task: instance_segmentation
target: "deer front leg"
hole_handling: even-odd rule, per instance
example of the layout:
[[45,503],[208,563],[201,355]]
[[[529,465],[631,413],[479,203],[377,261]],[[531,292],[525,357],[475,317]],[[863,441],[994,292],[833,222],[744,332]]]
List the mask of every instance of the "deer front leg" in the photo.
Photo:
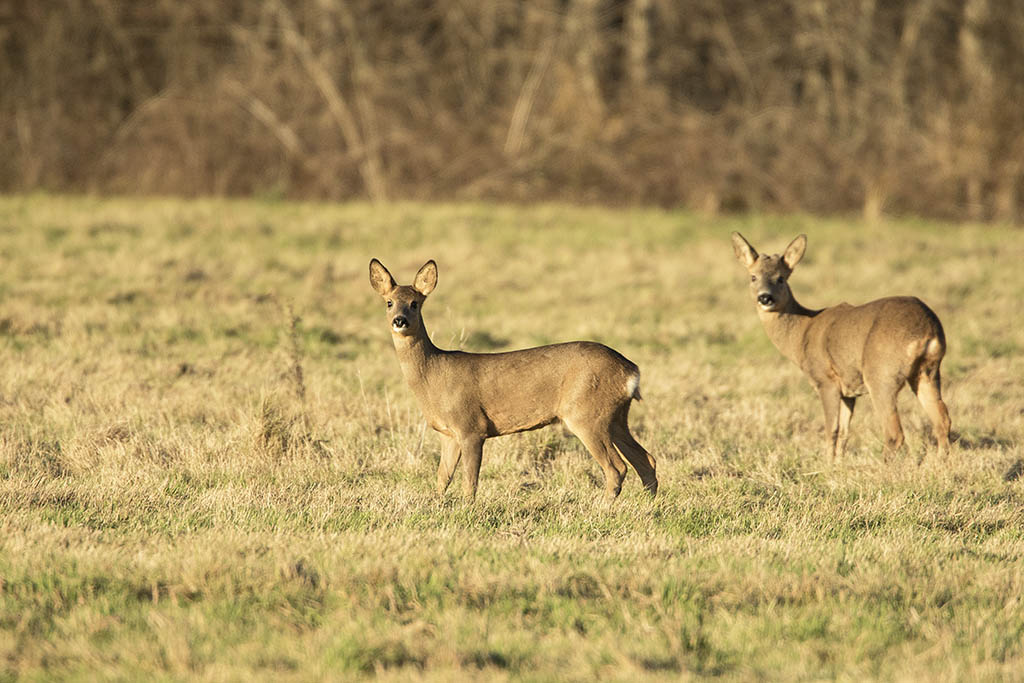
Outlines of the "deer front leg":
[[442,436],[442,451],[437,473],[437,492],[439,496],[443,496],[449,485],[453,477],[454,471],[461,457],[461,451],[459,442],[455,437]]
[[826,449],[831,460],[835,461],[837,453],[837,445],[840,428],[839,414],[840,414],[841,395],[838,387],[830,383],[823,382],[817,386],[824,413],[826,445]]
[[482,457],[482,452],[484,437],[475,435],[462,437],[460,447],[463,460],[464,486],[465,495],[471,503],[475,500]]

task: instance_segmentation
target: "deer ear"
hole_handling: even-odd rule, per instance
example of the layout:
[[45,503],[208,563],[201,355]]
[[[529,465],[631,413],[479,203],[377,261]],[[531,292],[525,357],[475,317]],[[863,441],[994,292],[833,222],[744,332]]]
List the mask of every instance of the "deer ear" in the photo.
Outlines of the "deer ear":
[[390,273],[376,258],[370,260],[369,269],[369,273],[370,283],[374,290],[383,297],[389,294],[397,285]]
[[804,255],[807,243],[806,235],[801,234],[792,241],[787,247],[783,255],[783,260],[787,267],[791,270],[798,264]]
[[732,242],[736,258],[741,264],[748,268],[752,266],[758,257],[758,253],[745,239],[739,232],[732,232]]
[[438,276],[436,263],[432,260],[429,260],[420,268],[415,277],[412,287],[425,296],[429,295],[433,291],[436,286]]

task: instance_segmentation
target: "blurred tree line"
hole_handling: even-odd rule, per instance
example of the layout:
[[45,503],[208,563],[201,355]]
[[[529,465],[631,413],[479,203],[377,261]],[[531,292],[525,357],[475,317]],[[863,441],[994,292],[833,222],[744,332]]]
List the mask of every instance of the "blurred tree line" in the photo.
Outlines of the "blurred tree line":
[[1014,0],[0,0],[0,189],[128,193],[265,195],[309,198],[557,200],[680,205],[711,212],[739,210],[892,213],[975,220],[1018,220],[1024,197],[1024,2]]

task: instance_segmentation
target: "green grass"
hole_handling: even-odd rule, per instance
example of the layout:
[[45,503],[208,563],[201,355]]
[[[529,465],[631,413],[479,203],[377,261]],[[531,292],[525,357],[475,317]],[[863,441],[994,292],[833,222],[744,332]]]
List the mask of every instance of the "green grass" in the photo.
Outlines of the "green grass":
[[[1020,323],[1024,243],[1016,229],[892,221],[881,225],[803,217],[704,218],[665,211],[478,205],[329,205],[231,201],[124,200],[35,196],[0,198],[0,650],[0,679],[305,680],[359,678],[574,680],[701,677],[795,679],[1014,679],[1024,667],[1024,493],[1019,475],[1024,427],[1024,327]],[[606,342],[640,365],[645,401],[633,408],[634,431],[659,461],[660,495],[651,502],[631,472],[618,502],[601,502],[601,471],[578,442],[557,427],[487,442],[477,504],[465,505],[456,487],[441,501],[432,492],[439,447],[400,376],[380,302],[368,284],[367,262],[379,257],[403,283],[430,257],[439,262],[440,282],[424,312],[438,345],[488,351],[583,338]],[[861,400],[845,460],[824,461],[818,400],[796,368],[781,358],[761,330],[727,235],[734,228],[773,252],[806,231],[809,253],[791,281],[801,302],[811,307],[910,292],[926,300],[943,319],[949,343],[943,387],[958,441],[948,462],[916,457],[928,446],[924,418],[909,394],[900,401],[910,452],[885,460],[869,402]]]

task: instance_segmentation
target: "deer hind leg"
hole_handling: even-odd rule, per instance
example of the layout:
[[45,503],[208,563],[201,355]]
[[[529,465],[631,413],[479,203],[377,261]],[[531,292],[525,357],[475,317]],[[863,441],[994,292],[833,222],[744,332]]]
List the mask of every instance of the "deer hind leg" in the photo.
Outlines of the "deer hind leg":
[[461,448],[458,440],[452,437],[442,436],[442,451],[437,473],[437,481],[436,485],[438,495],[441,496],[445,493],[453,477],[455,469],[461,457]]
[[897,396],[904,382],[894,380],[879,380],[866,382],[872,401],[873,406],[880,424],[884,440],[886,452],[895,452],[903,445],[904,441],[903,431],[897,409]]
[[947,408],[941,397],[941,381],[939,365],[923,368],[912,378],[910,385],[931,423],[939,454],[945,456],[949,451],[949,436],[951,424]]
[[628,421],[628,413],[629,405],[627,404],[614,418],[611,427],[611,437],[615,447],[637,472],[644,486],[652,496],[656,495],[658,487],[656,472],[656,460],[635,439],[629,430]]
[[849,434],[849,428],[856,402],[856,397],[841,397],[841,401],[838,409],[838,431],[836,441],[836,448],[837,456],[841,458],[844,454]]
[[626,473],[626,466],[613,444],[610,433],[609,425],[582,425],[562,420],[566,425],[582,442],[601,467],[605,475],[605,497],[609,500],[616,498],[620,492]]

